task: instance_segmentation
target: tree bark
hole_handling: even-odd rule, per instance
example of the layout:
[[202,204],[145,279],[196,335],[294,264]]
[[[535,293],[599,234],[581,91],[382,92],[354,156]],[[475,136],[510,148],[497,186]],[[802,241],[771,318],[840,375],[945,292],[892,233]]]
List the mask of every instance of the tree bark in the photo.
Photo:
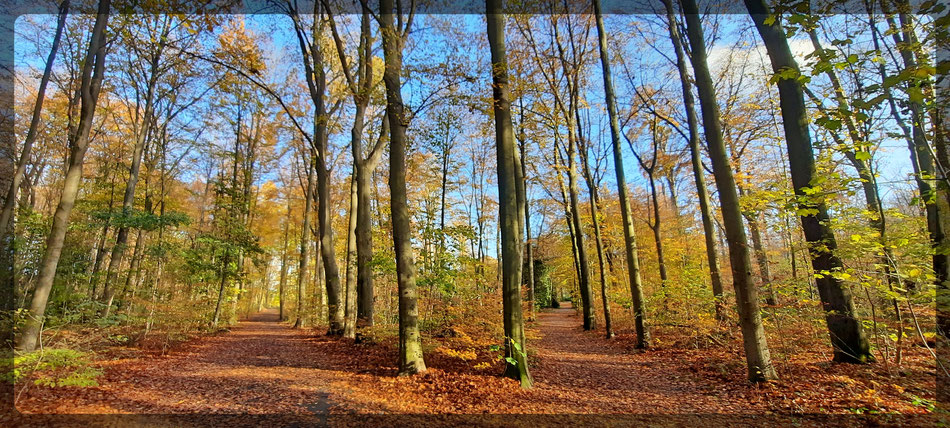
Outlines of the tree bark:
[[300,240],[299,263],[297,275],[297,293],[296,316],[293,328],[299,328],[303,326],[304,308],[305,306],[304,289],[307,278],[309,262],[309,254],[311,227],[312,195],[314,184],[313,162],[305,162],[307,170],[306,175],[306,184],[304,192],[304,209]]
[[692,170],[697,192],[706,249],[707,263],[709,267],[711,284],[715,303],[715,317],[720,322],[726,320],[723,291],[718,254],[716,249],[715,232],[710,209],[710,202],[703,169],[700,144],[699,127],[694,98],[682,40],[676,20],[671,0],[665,0],[669,33],[676,53],[677,67],[679,73],[687,119],[689,134],[688,142],[690,150]]
[[614,166],[618,189],[624,234],[625,254],[631,292],[637,338],[636,347],[640,349],[648,348],[650,344],[650,334],[646,325],[645,300],[643,295],[637,244],[625,175],[620,139],[621,135],[616,102],[610,69],[610,64],[605,31],[599,0],[592,0],[598,33],[598,42],[601,61],[605,95],[610,124]]
[[753,284],[750,259],[745,231],[743,225],[736,184],[722,135],[720,116],[714,87],[707,63],[707,57],[698,9],[695,0],[682,0],[687,26],[687,34],[692,53],[691,60],[695,74],[707,144],[720,199],[723,221],[728,247],[744,348],[746,356],[748,377],[753,383],[777,379],[777,374],[772,364],[760,313],[757,291]]
[[351,180],[350,210],[349,211],[346,260],[345,315],[343,336],[349,338],[355,338],[356,332],[356,256],[357,251],[356,244],[356,233],[358,206],[357,182],[354,170]]
[[89,136],[103,78],[106,49],[105,31],[111,4],[111,0],[101,0],[98,7],[97,16],[91,35],[81,74],[81,85],[79,95],[81,101],[79,122],[75,132],[70,134],[69,139],[70,154],[62,192],[53,220],[45,251],[40,266],[40,272],[24,327],[20,334],[16,339],[16,349],[20,351],[33,351],[39,343],[48,299],[55,277],[69,223],[69,215],[76,201],[82,176],[82,166],[89,143]]
[[405,30],[394,26],[393,0],[380,0],[380,24],[383,42],[385,66],[383,77],[386,89],[387,103],[387,113],[390,124],[390,173],[389,182],[391,197],[391,208],[393,227],[393,237],[396,260],[399,301],[399,374],[408,375],[424,372],[426,368],[424,361],[418,322],[416,278],[416,270],[411,243],[411,235],[407,196],[406,177],[406,155],[408,118],[405,114],[401,91],[402,52],[412,14]]
[[520,165],[516,151],[512,126],[505,39],[505,17],[501,10],[501,0],[486,0],[487,29],[492,63],[493,91],[499,201],[499,218],[501,229],[503,278],[502,286],[506,365],[504,375],[519,381],[524,389],[530,387],[532,382],[528,369],[521,303],[522,246],[521,231],[522,223],[520,219],[523,210],[519,210],[518,178]]
[[286,318],[285,309],[285,290],[289,265],[288,258],[289,235],[291,216],[290,218],[291,208],[290,198],[288,196],[287,207],[287,213],[284,226],[283,247],[281,253],[281,264],[279,282],[279,320],[283,322]]
[[[842,262],[836,254],[837,244],[833,233],[829,226],[830,217],[823,201],[813,201],[814,197],[807,194],[816,173],[814,156],[807,124],[807,112],[805,108],[802,86],[798,79],[799,69],[789,47],[784,30],[777,20],[770,25],[764,22],[771,12],[763,0],[744,0],[747,8],[765,45],[774,72],[781,77],[778,82],[782,115],[793,185],[797,196],[804,234],[808,243],[812,264],[816,274],[816,283],[823,306],[834,352],[834,361],[860,363],[872,360],[867,339],[860,322],[854,312],[854,305],[850,291],[836,275],[842,268]],[[783,74],[787,70],[794,72]]]

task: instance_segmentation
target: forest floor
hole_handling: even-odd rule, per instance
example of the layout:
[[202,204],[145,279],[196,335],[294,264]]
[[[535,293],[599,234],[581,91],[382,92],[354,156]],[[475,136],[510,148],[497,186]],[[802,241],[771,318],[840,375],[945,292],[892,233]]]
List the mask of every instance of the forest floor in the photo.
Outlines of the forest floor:
[[[429,371],[414,377],[396,377],[395,355],[390,347],[330,338],[278,322],[275,311],[266,311],[236,325],[230,332],[202,337],[185,343],[163,356],[141,353],[119,354],[95,362],[104,372],[95,388],[62,388],[16,385],[18,423],[39,425],[99,422],[103,425],[257,425],[279,417],[283,425],[477,425],[496,426],[561,424],[566,416],[578,424],[637,423],[665,426],[698,425],[822,424],[833,420],[838,425],[922,423],[934,417],[909,406],[898,415],[868,415],[828,400],[821,385],[782,384],[757,387],[711,375],[710,363],[696,360],[696,350],[670,348],[641,352],[632,350],[628,339],[605,340],[600,333],[583,332],[574,310],[569,307],[542,311],[534,325],[541,339],[531,342],[534,387],[523,391],[516,382],[496,376],[500,364],[476,370],[433,353],[426,356]],[[810,407],[794,408],[790,403],[819,400]],[[876,382],[862,375],[856,391],[865,393],[862,382]],[[849,383],[832,369],[839,383]],[[98,415],[66,417],[60,415]]]

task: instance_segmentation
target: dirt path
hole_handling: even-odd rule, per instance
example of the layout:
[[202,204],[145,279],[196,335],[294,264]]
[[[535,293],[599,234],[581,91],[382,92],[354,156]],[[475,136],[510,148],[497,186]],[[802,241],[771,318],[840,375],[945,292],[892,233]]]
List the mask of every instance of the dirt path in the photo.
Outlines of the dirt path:
[[101,363],[105,371],[98,388],[45,390],[40,402],[27,396],[16,405],[22,412],[59,413],[139,413],[162,414],[198,413],[251,414],[276,413],[310,413],[325,416],[329,406],[327,399],[330,384],[339,378],[340,373],[329,369],[327,360],[318,358],[312,345],[312,332],[292,329],[278,321],[276,311],[267,311],[239,324],[228,333],[207,337],[192,342],[164,357],[123,359]]
[[726,394],[719,388],[684,370],[684,366],[671,350],[642,352],[625,349],[615,341],[609,341],[604,338],[602,329],[592,332],[583,332],[581,320],[569,303],[562,303],[562,308],[547,310],[538,314],[538,323],[542,338],[535,345],[539,362],[533,373],[539,395],[552,397],[553,411],[569,413],[632,413],[636,414],[743,413],[760,412],[766,410],[752,407],[746,400]]
[[[758,415],[770,413],[769,400],[751,399],[759,392],[746,384],[724,382],[696,372],[697,349],[654,349],[643,353],[628,348],[629,342],[603,339],[602,331],[584,332],[578,315],[570,307],[540,312],[535,326],[542,338],[529,341],[535,387],[524,391],[514,381],[498,377],[500,362],[489,368],[474,369],[468,361],[448,360],[437,351],[425,355],[430,371],[420,376],[396,377],[395,351],[387,347],[329,338],[309,329],[295,330],[278,321],[274,311],[262,313],[237,325],[228,333],[194,339],[164,357],[144,355],[96,362],[104,371],[97,388],[28,388],[17,403],[18,411],[37,415],[21,426],[106,426],[311,426],[318,425],[395,426],[450,426],[454,425],[529,426],[564,424],[564,415],[572,415],[570,425],[738,426],[803,422],[797,417],[776,414],[765,421]],[[135,414],[147,416],[121,416],[99,424],[103,414]],[[97,416],[92,419],[62,419],[64,414]],[[0,411],[0,426],[9,426],[8,421]],[[862,420],[854,420],[850,425],[861,426]]]
[[[632,352],[600,336],[600,332],[583,332],[579,317],[567,303],[565,308],[540,312],[537,325],[543,338],[528,345],[536,352],[532,369],[536,387],[526,392],[498,377],[492,369],[476,375],[442,370],[434,359],[426,376],[407,378],[394,377],[393,356],[373,354],[374,349],[317,335],[311,330],[295,330],[278,321],[275,311],[261,313],[237,325],[228,333],[200,338],[163,357],[130,358],[102,362],[105,373],[100,380],[101,387],[80,389],[45,389],[29,392],[17,403],[20,411],[41,413],[232,414],[305,414],[325,421],[333,406],[335,413],[508,413],[514,411],[529,413],[660,414],[755,412],[742,398],[724,395],[720,389],[690,375],[670,352]],[[482,398],[500,393],[511,398],[504,408]]]

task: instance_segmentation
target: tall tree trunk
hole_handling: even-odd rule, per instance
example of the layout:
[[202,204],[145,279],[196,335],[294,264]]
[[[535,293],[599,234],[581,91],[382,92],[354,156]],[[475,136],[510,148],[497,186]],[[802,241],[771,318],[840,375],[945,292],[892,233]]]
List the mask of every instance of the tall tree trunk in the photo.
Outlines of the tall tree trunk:
[[[807,124],[808,120],[801,83],[797,80],[799,69],[789,47],[784,30],[777,20],[770,25],[765,22],[771,12],[763,0],[744,0],[747,8],[766,47],[774,72],[779,76],[785,76],[778,80],[781,108],[793,185],[799,200],[800,210],[811,214],[801,216],[803,230],[807,241],[814,271],[822,275],[816,282],[826,315],[826,319],[834,352],[834,360],[841,362],[863,363],[872,359],[868,342],[860,322],[854,312],[854,305],[850,291],[835,274],[842,269],[842,262],[836,254],[837,244],[833,233],[829,226],[830,219],[824,201],[813,201],[814,197],[807,194],[816,173],[814,156]],[[794,76],[787,76],[786,70],[795,71]]]
[[648,173],[648,178],[650,186],[653,212],[653,220],[651,227],[654,237],[657,259],[658,269],[660,277],[660,283],[664,296],[664,306],[668,305],[667,298],[666,286],[668,282],[668,275],[665,261],[661,227],[662,223],[660,214],[658,196],[655,181],[654,169]]
[[106,49],[105,31],[107,24],[111,0],[101,0],[98,7],[97,16],[91,35],[81,74],[81,85],[79,95],[81,102],[79,122],[75,132],[69,135],[70,155],[60,200],[53,218],[52,225],[40,267],[40,271],[24,328],[16,339],[16,349],[20,351],[33,351],[39,343],[48,299],[55,277],[69,223],[69,215],[76,201],[82,176],[82,166],[89,143],[89,136],[103,78]]
[[404,29],[394,27],[393,0],[380,0],[380,24],[383,42],[385,66],[383,77],[386,89],[387,103],[386,113],[389,117],[390,127],[390,175],[389,179],[394,247],[396,258],[397,277],[399,297],[399,374],[410,375],[426,371],[426,367],[424,362],[418,322],[416,279],[416,271],[411,244],[411,235],[407,196],[406,177],[406,155],[408,118],[405,113],[401,92],[402,52],[408,28]]
[[505,37],[505,17],[501,10],[501,0],[486,0],[487,29],[492,63],[493,91],[499,200],[499,215],[501,227],[503,278],[502,286],[506,365],[504,375],[520,381],[522,388],[528,388],[533,384],[528,370],[526,347],[522,317],[521,298],[521,286],[522,262],[521,217],[523,210],[519,210],[518,180],[520,164],[515,146],[511,117]]
[[576,243],[579,268],[579,280],[578,284],[582,303],[583,326],[585,330],[593,330],[596,326],[596,316],[593,302],[592,289],[590,282],[589,264],[588,262],[583,230],[581,226],[578,196],[577,176],[575,167],[576,157],[576,135],[573,130],[569,130],[567,152],[566,154],[569,198],[571,209],[574,214],[572,218],[575,234],[574,238]]
[[610,124],[614,166],[619,196],[624,235],[625,251],[627,270],[633,303],[633,309],[637,338],[636,347],[642,349],[650,346],[650,337],[645,318],[645,300],[643,294],[638,251],[623,163],[623,158],[620,139],[621,135],[615,98],[605,31],[599,0],[592,0],[598,32],[598,44],[601,61],[605,95]]
[[[941,216],[947,217],[950,213],[940,213],[937,198],[938,176],[932,149],[928,142],[925,127],[927,109],[922,100],[933,91],[929,78],[906,83],[908,95],[907,104],[911,113],[911,131],[913,146],[909,147],[911,162],[914,167],[915,175],[921,199],[925,207],[928,231],[930,235],[933,252],[932,260],[936,286],[942,289],[950,279],[950,252],[946,247],[946,234]],[[905,0],[897,4],[899,23],[899,30],[890,16],[886,15],[896,45],[903,61],[905,72],[914,72],[922,65],[929,65],[925,57],[918,58],[914,49],[918,44],[909,3]],[[885,12],[889,12],[886,4],[882,4]],[[911,96],[912,92],[917,92],[920,97]],[[936,128],[939,124],[931,123]],[[941,129],[937,134],[945,132]],[[947,168],[948,164],[941,167]]]
[[691,164],[699,201],[700,211],[706,249],[707,263],[709,267],[711,284],[715,303],[715,316],[718,321],[724,321],[725,317],[723,289],[718,256],[716,249],[715,232],[709,205],[709,197],[703,169],[699,135],[699,126],[693,93],[682,40],[671,0],[664,0],[667,14],[667,24],[672,42],[674,46],[686,113],[689,133],[688,143],[690,148]]
[[707,144],[719,193],[724,228],[727,239],[738,313],[746,357],[748,377],[753,383],[777,379],[777,374],[772,364],[760,313],[757,291],[753,284],[746,234],[743,225],[736,184],[722,134],[720,118],[713,82],[708,68],[704,37],[695,0],[682,0],[687,26],[687,34],[692,53],[691,60],[695,74]]
[[[329,188],[331,179],[329,166],[327,162],[328,150],[328,135],[329,117],[325,104],[326,80],[323,52],[318,29],[314,27],[311,48],[313,78],[311,80],[313,86],[312,97],[315,107],[314,142],[316,146],[316,166],[317,184],[319,237],[326,290],[328,323],[327,335],[341,335],[344,329],[345,306],[340,279],[339,270],[336,259],[334,239],[330,217],[331,205]],[[319,3],[314,3],[317,10]]]
[[299,263],[297,275],[297,293],[296,316],[293,328],[299,328],[303,326],[303,318],[305,315],[305,297],[304,289],[307,278],[309,262],[309,253],[311,229],[312,196],[314,184],[314,174],[313,172],[314,164],[312,160],[313,155],[311,150],[311,162],[304,160],[307,169],[306,178],[306,184],[304,192],[304,208],[300,239]]
[[345,305],[345,315],[343,336],[349,338],[355,338],[356,332],[356,254],[356,233],[358,205],[357,184],[355,170],[351,178],[351,185],[350,206],[348,224],[346,266]]
[[527,143],[524,132],[524,114],[523,99],[519,99],[520,112],[519,129],[517,140],[519,144],[520,156],[519,161],[521,173],[520,177],[522,184],[520,188],[523,205],[523,220],[525,235],[525,253],[527,260],[527,274],[529,310],[529,319],[534,319],[535,307],[535,279],[533,249],[531,239],[530,205],[527,195],[527,188],[528,184],[527,179],[526,162],[526,147]]
[[[610,277],[607,271],[603,240],[601,231],[598,188],[593,174],[590,168],[590,164],[587,151],[589,142],[581,139],[579,146],[580,159],[582,163],[582,172],[588,188],[589,204],[594,232],[600,278],[603,309],[604,310],[605,330],[606,339],[610,339],[614,336],[611,322],[608,291],[610,283]],[[578,114],[578,123],[580,122]]]
[[376,150],[379,154],[374,158],[372,154],[369,159],[357,166],[357,193],[358,197],[356,237],[357,249],[357,260],[358,326],[374,326],[374,290],[372,264],[373,252],[372,217],[371,206],[372,174],[381,156],[383,143],[386,135],[389,131],[389,117],[384,115]]
[[[564,181],[561,171],[563,168],[559,160],[560,156],[560,150],[558,146],[558,139],[556,134],[555,136],[554,160],[555,174],[558,182],[562,200],[562,205],[565,212],[565,218],[568,228],[571,246],[575,276],[574,277],[575,281],[580,275],[580,266],[578,254],[577,241],[576,236],[577,232],[574,226],[573,220],[575,213],[571,208],[569,201],[567,186]],[[558,294],[557,298],[562,297]],[[560,300],[554,300],[555,303]]]
[[290,199],[288,196],[287,207],[287,214],[285,220],[284,227],[283,246],[281,254],[281,264],[279,282],[279,288],[278,292],[279,296],[279,320],[283,322],[286,318],[285,309],[285,292],[288,269],[289,268],[288,259],[289,234],[291,218],[291,204]]

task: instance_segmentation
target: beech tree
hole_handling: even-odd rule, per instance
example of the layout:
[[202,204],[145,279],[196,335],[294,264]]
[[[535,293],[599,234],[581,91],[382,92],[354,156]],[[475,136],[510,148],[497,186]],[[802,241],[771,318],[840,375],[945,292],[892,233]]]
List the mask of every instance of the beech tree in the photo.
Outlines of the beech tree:
[[798,79],[801,73],[788,45],[784,31],[776,16],[769,18],[770,10],[763,0],[745,0],[746,6],[766,47],[782,101],[781,108],[790,168],[804,233],[809,245],[809,252],[816,279],[816,283],[823,306],[834,352],[833,360],[841,362],[863,363],[873,359],[861,322],[857,319],[850,291],[843,283],[841,276],[842,262],[835,252],[837,245],[835,237],[828,224],[830,219],[826,205],[816,193],[814,178],[816,171],[801,83]]
[[646,326],[643,290],[640,274],[640,265],[635,231],[633,225],[632,215],[625,175],[620,139],[621,134],[608,53],[606,33],[601,13],[599,0],[592,0],[598,33],[598,41],[601,60],[605,95],[610,124],[614,166],[618,189],[624,235],[625,254],[633,304],[632,307],[634,314],[638,348],[646,348],[650,346],[649,332]]
[[111,0],[101,0],[98,7],[96,21],[91,34],[81,73],[81,88],[75,96],[80,100],[80,114],[79,121],[75,129],[70,129],[69,138],[70,155],[62,191],[47,241],[36,288],[31,303],[25,326],[16,341],[16,349],[22,351],[33,351],[39,344],[48,297],[53,285],[69,222],[69,216],[77,199],[82,172],[83,161],[89,145],[89,136],[104,75],[105,56],[107,52],[105,31],[108,23]]
[[718,190],[723,224],[726,236],[736,298],[736,304],[746,357],[748,377],[753,383],[777,379],[777,374],[772,363],[759,307],[758,293],[751,275],[752,270],[746,234],[743,225],[736,182],[723,139],[719,111],[715,91],[707,62],[705,42],[698,9],[694,0],[683,0],[682,5],[686,21],[687,35],[691,49],[691,57],[702,113],[704,132]]
[[402,51],[414,18],[414,8],[404,12],[402,2],[395,8],[392,0],[381,0],[379,22],[382,36],[385,64],[383,78],[386,89],[387,106],[386,111],[390,126],[390,162],[389,181],[394,242],[399,294],[399,374],[411,375],[426,371],[418,323],[416,279],[416,269],[411,246],[409,217],[406,190],[406,129],[409,123],[401,92]]
[[509,97],[508,69],[505,42],[505,19],[499,0],[486,0],[487,29],[492,61],[493,99],[499,192],[499,214],[501,229],[503,282],[502,286],[506,365],[505,375],[520,381],[522,388],[530,387],[532,383],[527,364],[527,356],[521,305],[522,243],[521,234],[523,225],[520,219],[523,210],[519,210],[518,172],[521,168],[519,154],[516,149],[511,117],[511,103]]

